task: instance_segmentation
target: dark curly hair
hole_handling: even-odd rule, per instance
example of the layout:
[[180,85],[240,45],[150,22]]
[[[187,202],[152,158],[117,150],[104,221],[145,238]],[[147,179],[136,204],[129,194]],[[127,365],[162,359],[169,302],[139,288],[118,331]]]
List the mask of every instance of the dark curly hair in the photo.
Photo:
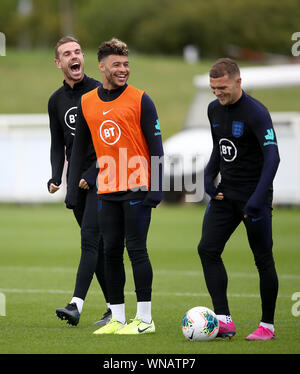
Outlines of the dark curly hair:
[[103,58],[104,58],[110,55],[117,55],[128,56],[129,52],[127,44],[116,38],[113,38],[109,41],[104,42],[99,46],[97,54],[99,63]]

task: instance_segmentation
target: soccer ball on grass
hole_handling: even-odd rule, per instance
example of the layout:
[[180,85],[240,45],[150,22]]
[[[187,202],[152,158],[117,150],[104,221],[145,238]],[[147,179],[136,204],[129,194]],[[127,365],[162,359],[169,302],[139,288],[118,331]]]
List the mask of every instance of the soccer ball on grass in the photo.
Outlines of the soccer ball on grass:
[[187,340],[192,341],[210,341],[214,339],[217,335],[219,330],[219,322],[214,312],[208,308],[201,306],[197,306],[187,311],[182,320],[182,331]]

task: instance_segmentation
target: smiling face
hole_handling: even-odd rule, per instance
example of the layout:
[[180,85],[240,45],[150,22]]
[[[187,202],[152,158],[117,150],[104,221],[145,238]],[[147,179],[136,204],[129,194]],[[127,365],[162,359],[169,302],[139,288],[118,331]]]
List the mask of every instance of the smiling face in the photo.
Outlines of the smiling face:
[[210,77],[210,86],[212,91],[219,101],[221,105],[229,105],[235,103],[240,98],[242,94],[241,83],[241,78],[238,76],[229,77],[227,74],[223,76],[218,78],[214,78]]
[[59,46],[58,51],[58,57],[54,60],[57,67],[62,70],[65,79],[68,84],[72,87],[83,79],[84,75],[84,55],[79,44],[75,42],[68,42]]
[[112,54],[104,58],[99,62],[99,69],[102,74],[102,79],[103,87],[109,90],[116,89],[125,85],[129,77],[130,71],[128,59],[128,56]]

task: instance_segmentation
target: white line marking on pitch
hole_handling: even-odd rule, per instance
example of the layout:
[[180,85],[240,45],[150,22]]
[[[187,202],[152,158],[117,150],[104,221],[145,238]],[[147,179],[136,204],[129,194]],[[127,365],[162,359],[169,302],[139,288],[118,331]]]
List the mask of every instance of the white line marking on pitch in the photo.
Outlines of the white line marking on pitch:
[[[71,294],[74,292],[70,290],[43,289],[29,289],[7,288],[0,288],[0,292],[7,293],[42,294]],[[165,296],[188,297],[207,297],[210,295],[207,293],[202,293],[180,292],[157,292],[153,291],[153,296],[161,296],[165,297]],[[228,297],[247,298],[258,298],[261,296],[258,294],[228,293]],[[125,291],[125,295],[135,295],[135,292],[131,291]],[[90,290],[89,293],[92,294],[99,294],[99,291]],[[283,298],[290,298],[290,296],[284,295],[278,295],[278,297]]]

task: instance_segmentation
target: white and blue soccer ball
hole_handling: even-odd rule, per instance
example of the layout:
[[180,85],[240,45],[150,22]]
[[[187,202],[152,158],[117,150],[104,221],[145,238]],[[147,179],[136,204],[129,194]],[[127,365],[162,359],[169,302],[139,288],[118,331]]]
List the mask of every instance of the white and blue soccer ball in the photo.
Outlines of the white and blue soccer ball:
[[210,341],[214,339],[217,335],[219,330],[219,322],[214,312],[208,308],[202,306],[198,306],[193,308],[186,312],[182,320],[182,330],[183,334],[187,340],[192,341]]

